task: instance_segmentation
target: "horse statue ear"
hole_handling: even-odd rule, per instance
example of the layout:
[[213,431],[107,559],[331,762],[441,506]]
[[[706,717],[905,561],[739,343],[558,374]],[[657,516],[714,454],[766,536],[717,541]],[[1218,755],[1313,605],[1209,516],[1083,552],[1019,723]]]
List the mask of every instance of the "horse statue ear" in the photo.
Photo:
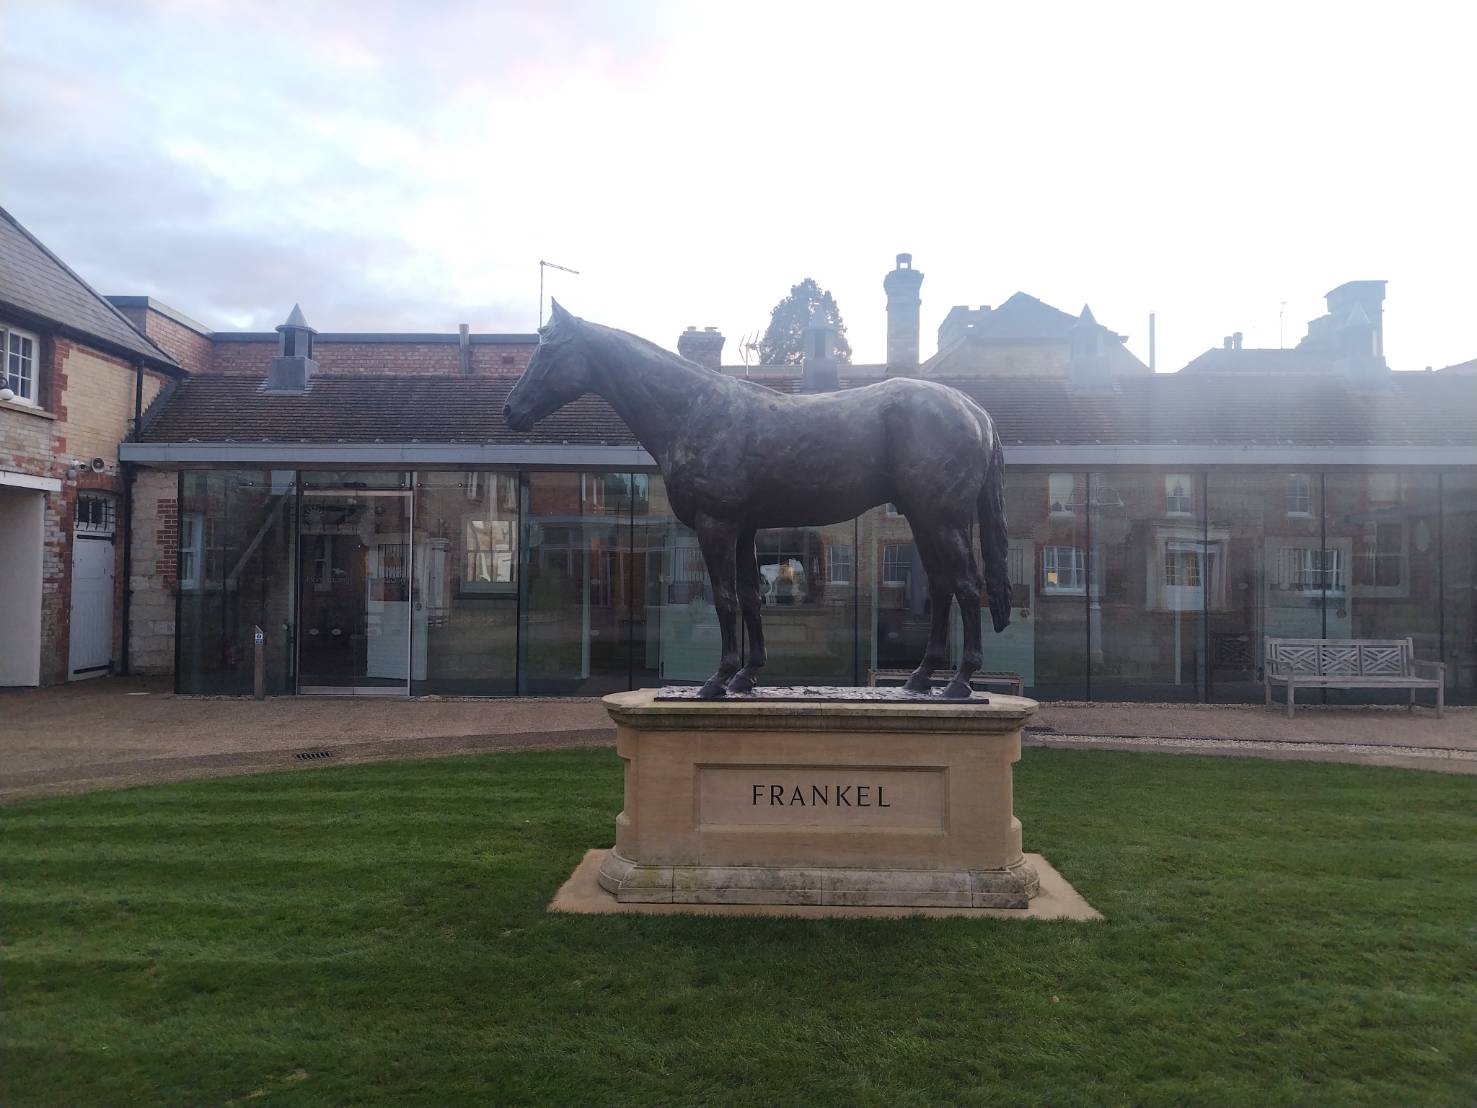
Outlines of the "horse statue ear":
[[551,322],[561,323],[569,321],[573,319],[572,314],[562,307],[556,299],[551,298]]

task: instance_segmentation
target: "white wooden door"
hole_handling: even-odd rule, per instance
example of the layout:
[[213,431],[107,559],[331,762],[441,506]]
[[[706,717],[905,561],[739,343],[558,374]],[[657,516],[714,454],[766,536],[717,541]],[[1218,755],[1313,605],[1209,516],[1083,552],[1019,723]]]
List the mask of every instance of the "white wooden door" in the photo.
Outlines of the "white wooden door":
[[73,542],[71,614],[70,621],[70,676],[76,678],[100,675],[108,671],[112,658],[114,579],[114,546],[112,537],[76,533]]

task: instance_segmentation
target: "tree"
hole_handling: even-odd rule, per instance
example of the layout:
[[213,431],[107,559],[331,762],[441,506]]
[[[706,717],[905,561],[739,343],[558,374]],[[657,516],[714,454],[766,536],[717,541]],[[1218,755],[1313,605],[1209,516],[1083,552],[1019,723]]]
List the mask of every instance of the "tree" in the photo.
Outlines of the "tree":
[[821,289],[813,278],[808,277],[792,287],[789,294],[773,308],[769,325],[759,345],[760,363],[768,365],[795,365],[803,362],[803,332],[817,307],[836,330],[835,357],[838,362],[848,365],[851,361],[851,349],[846,336],[846,328],[831,293]]

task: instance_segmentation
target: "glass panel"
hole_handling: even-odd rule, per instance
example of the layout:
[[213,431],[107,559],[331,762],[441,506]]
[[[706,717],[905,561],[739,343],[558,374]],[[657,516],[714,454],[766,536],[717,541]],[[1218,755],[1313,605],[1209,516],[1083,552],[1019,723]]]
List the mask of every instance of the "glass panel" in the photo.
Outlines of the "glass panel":
[[[1327,608],[1327,636],[1369,639],[1412,639],[1416,658],[1435,662],[1441,657],[1440,534],[1437,501],[1437,478],[1434,473],[1390,472],[1325,473],[1326,551],[1340,555],[1343,578],[1341,590],[1331,588]],[[1329,703],[1407,702],[1409,690],[1332,690],[1327,694]]]
[[178,633],[179,663],[176,685],[182,693],[250,695],[254,684],[254,630],[259,625],[265,633],[266,688],[275,695],[292,691],[293,540],[295,500],[294,474],[290,471],[193,471],[182,474],[177,574],[180,599]]
[[1007,470],[1006,496],[1013,609],[1011,626],[997,636],[985,612],[984,654],[986,670],[1020,673],[1025,683],[1027,695],[1047,699],[1080,699],[1086,696],[1086,474],[1024,470]]
[[1235,472],[1217,471],[1206,477],[1210,535],[1224,542],[1226,557],[1225,591],[1211,594],[1208,616],[1209,699],[1227,702],[1259,701],[1263,695],[1261,680],[1265,637],[1318,638],[1323,634],[1323,591],[1340,597],[1345,567],[1338,547],[1326,553],[1321,548],[1322,478],[1317,474],[1264,471]]
[[1477,475],[1448,473],[1441,476],[1442,510],[1441,531],[1443,597],[1442,623],[1448,699],[1461,703],[1477,703]]
[[1217,607],[1225,604],[1226,535],[1220,530],[1207,536],[1201,516],[1204,498],[1200,475],[1117,472],[1092,474],[1088,487],[1091,516],[1091,537],[1087,586],[1092,699],[1097,700],[1199,700],[1202,669],[1202,612],[1208,597]]
[[931,617],[928,583],[907,519],[887,506],[870,509],[857,522],[856,549],[861,553],[856,568],[868,599],[864,604],[870,629],[868,669],[876,671],[910,671],[918,665],[926,649]]
[[417,694],[492,695],[516,693],[519,539],[517,474],[486,471],[424,472],[417,475],[415,499],[415,593],[412,630],[418,645],[412,691]]
[[540,472],[525,474],[523,540],[527,555],[524,579],[521,692],[597,695],[630,687],[630,593],[639,583],[633,576],[629,527],[634,507],[649,502],[649,481],[644,474]]
[[397,491],[405,482],[398,473],[385,480],[373,473],[345,473],[336,485],[323,474],[305,475],[301,506],[299,561],[301,576],[299,690],[322,688],[405,691],[412,666],[417,674],[425,675],[426,636],[411,637],[412,579],[409,493]]
[[[856,588],[849,582],[836,582],[830,577],[834,559],[839,561],[848,576],[856,529],[853,520],[840,524],[807,528],[789,528],[761,531],[756,538],[759,584],[768,663],[761,676],[765,684],[812,684],[851,685],[856,679]],[[912,567],[908,559],[900,573]]]
[[633,545],[636,579],[642,585],[633,601],[634,682],[638,687],[702,682],[716,670],[720,651],[720,638],[710,587],[695,534],[672,515],[662,479],[657,475],[646,476],[646,498],[636,500]]

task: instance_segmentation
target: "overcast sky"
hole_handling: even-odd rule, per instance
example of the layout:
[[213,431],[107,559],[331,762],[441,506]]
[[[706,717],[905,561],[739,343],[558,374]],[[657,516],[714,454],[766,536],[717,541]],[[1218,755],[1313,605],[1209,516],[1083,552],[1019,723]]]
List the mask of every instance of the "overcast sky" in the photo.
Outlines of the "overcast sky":
[[794,282],[811,275],[836,295],[859,363],[884,358],[884,274],[903,250],[923,273],[923,356],[950,304],[997,304],[1019,289],[1075,314],[1085,301],[1147,361],[1147,315],[1157,312],[1160,368],[1175,368],[1236,329],[1250,345],[1279,346],[1279,312],[1293,346],[1331,287],[1351,279],[1387,278],[1386,353],[1395,368],[1437,367],[1475,357],[1473,5],[1372,4],[722,3],[207,2],[138,4],[8,0],[0,8],[0,202],[103,293],[152,294],[211,327],[270,329],[297,300],[320,330],[530,331],[536,325],[540,257],[582,270],[581,277],[552,274],[548,287],[574,312],[672,345],[685,324],[716,325],[729,337],[726,362]]

